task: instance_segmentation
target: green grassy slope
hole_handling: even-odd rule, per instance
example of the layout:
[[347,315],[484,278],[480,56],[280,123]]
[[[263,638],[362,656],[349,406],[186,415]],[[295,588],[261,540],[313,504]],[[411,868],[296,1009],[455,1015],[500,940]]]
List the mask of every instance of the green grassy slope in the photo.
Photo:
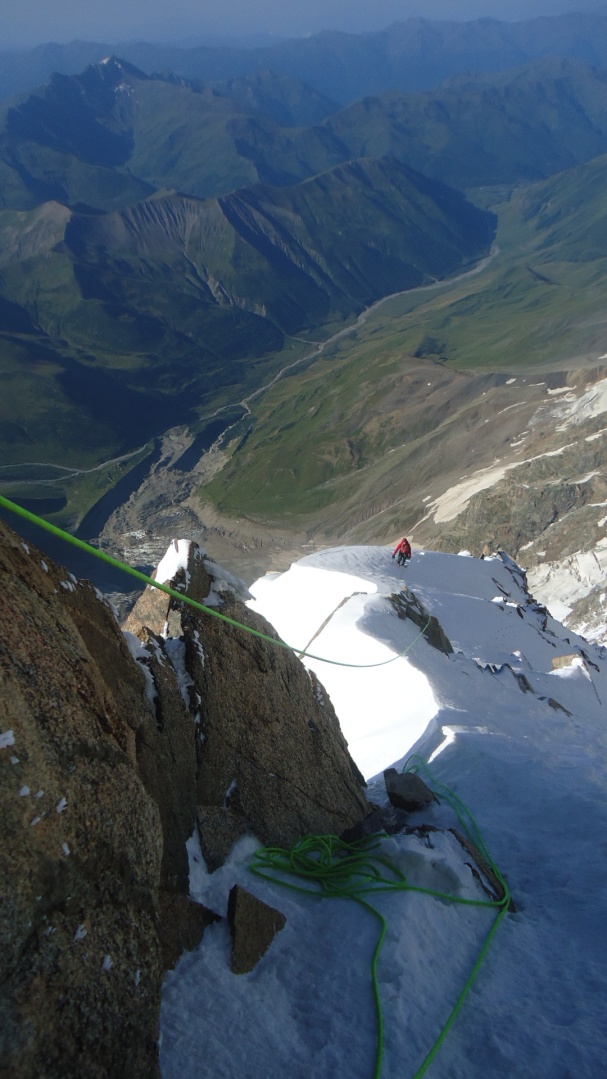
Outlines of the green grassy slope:
[[328,108],[304,87],[268,73],[248,80],[235,79],[216,87],[172,78],[149,77],[123,61],[111,59],[73,77],[54,75],[46,87],[4,108],[0,136],[0,205],[22,210],[53,198],[69,205],[110,211],[133,203],[156,190],[175,190],[202,198],[222,195],[255,182],[288,187],[353,159],[389,156],[458,188],[542,178],[607,151],[607,75],[575,61],[542,60],[516,71],[491,76],[457,79],[435,91],[407,94],[389,93],[357,102],[317,124],[289,126]]
[[[232,442],[230,463],[201,491],[201,497],[214,503],[223,513],[318,529],[326,526],[332,535],[339,534],[340,523],[361,519],[361,505],[382,509],[382,492],[406,483],[407,470],[415,467],[417,484],[428,461],[440,458],[444,425],[473,430],[481,419],[495,423],[486,391],[494,379],[532,371],[538,372],[579,364],[595,364],[607,351],[607,257],[605,253],[607,156],[543,182],[518,191],[499,210],[498,244],[501,250],[482,273],[464,278],[440,290],[415,292],[383,303],[351,337],[342,338],[302,374],[296,374],[276,385],[255,404],[243,439]],[[449,386],[447,397],[438,393],[441,382]],[[420,504],[411,519],[424,515]]]
[[282,334],[353,315],[379,296],[450,271],[487,249],[493,219],[452,191],[391,161],[343,166],[295,188],[250,187],[220,200],[205,201],[160,195],[114,214],[75,214],[55,202],[28,211],[0,211],[0,365],[0,374],[7,387],[2,418],[5,424],[4,462],[98,460],[131,450],[171,424],[190,423],[249,394],[286,363],[305,351],[305,342],[285,342]]
[[286,78],[264,74],[248,80],[232,80],[216,87],[172,78],[148,77],[128,63],[112,58],[73,76],[53,75],[48,84],[20,100],[7,104],[0,114],[0,205],[23,210],[50,199],[107,211],[136,202],[155,189],[173,188],[202,198],[220,194],[260,180],[271,183],[291,184],[342,161],[348,152],[330,132],[320,127],[291,128],[286,125],[326,115],[332,106],[322,96]]
[[357,102],[326,120],[324,126],[345,144],[353,157],[391,155],[458,188],[541,179],[607,151],[607,75],[578,62],[547,59],[517,70],[489,76],[461,77],[436,90],[415,94],[389,93]]

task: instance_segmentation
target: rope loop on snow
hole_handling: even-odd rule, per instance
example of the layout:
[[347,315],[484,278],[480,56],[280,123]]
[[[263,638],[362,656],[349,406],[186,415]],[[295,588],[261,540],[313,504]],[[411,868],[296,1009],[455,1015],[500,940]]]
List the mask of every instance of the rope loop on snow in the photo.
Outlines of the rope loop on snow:
[[[437,784],[423,758],[412,756],[402,771],[422,772],[433,781],[437,795],[452,806],[465,833],[478,849],[503,889],[503,896],[496,900],[470,900],[409,884],[401,871],[379,848],[383,833],[347,843],[335,836],[307,836],[288,850],[276,847],[261,848],[255,853],[250,870],[263,879],[301,893],[334,898],[351,898],[379,920],[381,928],[371,964],[371,974],[377,1021],[377,1048],[374,1079],[380,1078],[383,1056],[383,1018],[377,976],[377,964],[387,930],[386,918],[363,896],[375,892],[410,891],[465,905],[498,909],[498,913],[474,966],[443,1029],[413,1079],[421,1079],[442,1045],[478,973],[493,938],[511,903],[508,886],[489,853],[473,816],[456,794],[443,784]],[[382,667],[406,655],[430,625],[430,617],[415,638],[405,649],[388,660],[372,664],[350,664],[318,656],[265,634],[197,601],[85,542],[0,495],[0,506],[145,584],[165,593],[174,599],[278,647],[306,657],[337,666],[358,669]],[[287,877],[294,877],[308,883],[296,885]]]
[[214,608],[207,606],[137,570],[129,565],[84,541],[0,495],[0,506],[45,530],[65,542],[80,549],[113,567],[122,571],[145,584],[165,593],[174,599],[275,646],[296,654],[301,658],[305,657],[335,666],[361,670],[382,667],[405,657],[430,625],[431,616],[415,638],[400,652],[381,662],[370,664],[353,664],[322,657],[288,644],[227,616]]
[[511,903],[511,897],[507,884],[488,851],[475,820],[460,798],[444,784],[435,782],[427,765],[420,757],[414,756],[405,764],[403,771],[422,772],[433,781],[438,796],[452,806],[467,837],[479,850],[503,890],[503,896],[494,900],[479,900],[469,899],[409,884],[405,876],[389,857],[381,852],[381,840],[387,836],[381,832],[349,843],[333,835],[305,836],[288,849],[277,847],[261,847],[255,853],[249,868],[258,877],[296,892],[326,898],[352,899],[369,912],[380,922],[380,931],[371,962],[371,978],[377,1025],[377,1041],[373,1079],[380,1079],[383,1060],[384,1024],[377,974],[378,961],[387,930],[387,921],[383,914],[364,897],[375,892],[411,892],[424,894],[456,904],[496,909],[497,914],[476,961],[454,1006],[436,1041],[412,1079],[422,1079],[444,1042],[485,959],[491,942]]

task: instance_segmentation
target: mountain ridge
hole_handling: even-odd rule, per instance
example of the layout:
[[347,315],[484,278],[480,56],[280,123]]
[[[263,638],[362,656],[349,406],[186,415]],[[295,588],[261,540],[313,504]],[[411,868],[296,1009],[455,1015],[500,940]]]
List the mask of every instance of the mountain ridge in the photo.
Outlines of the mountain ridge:
[[[89,410],[96,395],[83,396],[86,371],[97,386],[99,402],[126,393],[139,419],[123,425],[129,410],[121,408],[120,443],[108,442],[108,457],[138,446],[156,432],[164,407],[167,426],[173,426],[181,408],[182,422],[225,404],[236,404],[245,391],[258,388],[262,371],[277,370],[286,335],[353,315],[382,295],[449,272],[486,251],[492,235],[493,217],[468,203],[463,196],[392,161],[345,164],[293,188],[250,187],[213,201],[162,193],[116,213],[104,215],[67,211],[56,202],[31,211],[0,212],[0,233],[5,234],[0,292],[6,301],[5,316],[33,319],[40,333],[70,375],[74,403]],[[29,395],[25,412],[18,400],[19,371],[6,351],[3,362],[16,388],[5,397],[6,421],[15,422],[35,440],[44,430],[32,416]],[[7,461],[24,460],[28,438],[7,448]],[[333,235],[342,229],[342,251],[333,246]],[[28,342],[10,343],[22,354]],[[326,211],[336,199],[330,224]],[[292,344],[303,355],[305,341]],[[371,265],[366,260],[368,250],[376,253]],[[70,406],[62,389],[62,410]]]
[[[54,75],[46,86],[5,107],[0,142],[0,196],[5,208],[28,209],[49,198],[92,211],[110,211],[143,199],[155,191],[173,190],[200,198],[217,197],[255,182],[289,187],[355,158],[389,156],[453,187],[464,189],[541,179],[607,152],[607,75],[577,60],[545,59],[502,73],[454,78],[436,90],[406,94],[393,92],[363,99],[326,116],[327,107],[302,86],[266,72],[250,80],[232,80],[219,87],[174,77],[150,76],[114,57],[73,76]],[[299,104],[318,117],[310,125],[291,125]]]
[[219,79],[249,76],[261,69],[271,69],[312,84],[316,90],[344,104],[359,97],[389,89],[410,90],[427,89],[460,72],[504,69],[543,55],[572,55],[597,66],[607,65],[607,23],[604,16],[580,13],[573,15],[545,16],[510,24],[487,18],[464,23],[416,18],[397,23],[379,31],[356,34],[333,31],[290,40],[259,49],[197,47],[191,50],[133,42],[116,45],[75,42],[65,45],[42,45],[30,50],[12,50],[2,53],[0,96],[10,96],[39,84],[55,68],[70,74],[119,50],[135,65],[147,71],[172,70],[190,78]]
[[[415,286],[467,266],[489,240],[488,221],[456,195],[413,176],[404,163],[390,158],[360,159],[361,151],[388,149],[409,157],[413,126],[425,167],[447,172],[449,154],[459,182],[524,178],[546,154],[545,171],[601,148],[606,126],[605,76],[571,60],[545,60],[511,73],[458,78],[438,93],[367,99],[307,129],[288,128],[256,111],[261,93],[278,102],[292,91],[273,76],[217,90],[145,75],[128,64],[111,59],[73,79],[57,76],[49,88],[8,109],[5,139],[18,134],[26,157],[44,144],[30,141],[43,126],[51,158],[32,182],[46,183],[60,155],[75,178],[68,218],[56,200],[47,210],[5,211],[2,296],[9,394],[3,419],[9,461],[25,461],[33,437],[52,438],[53,422],[32,422],[19,406],[19,377],[31,391],[37,374],[65,422],[71,405],[102,410],[108,432],[106,459],[142,446],[147,438],[184,421],[216,429],[217,412],[230,405],[227,427],[248,409],[240,401],[300,357],[313,361],[305,341],[323,322],[329,335],[384,294]],[[439,301],[394,338],[417,387],[428,362],[429,383],[439,367],[510,367],[510,341],[539,349],[539,363],[545,363],[553,341],[559,361],[567,359],[576,327],[592,347],[601,334],[594,308],[600,299],[600,209],[575,209],[575,188],[593,173],[586,189],[593,207],[602,187],[600,157],[587,170],[550,180],[550,188],[515,192],[500,213],[502,239],[511,228],[510,253],[519,245],[524,258],[495,259],[482,282],[494,282],[491,288]],[[342,482],[348,506],[370,463],[392,446],[398,413],[381,384],[394,386],[393,358],[360,380],[374,404],[369,417],[361,403],[343,438],[341,419],[329,425],[338,439],[329,447],[322,429],[305,459],[306,510],[334,500]],[[199,169],[188,157],[196,123],[177,133],[167,157],[165,136],[174,137],[176,119],[191,102],[215,124],[234,157],[217,180],[221,193],[206,201],[170,190],[128,190],[136,179],[127,173],[137,152],[144,171],[136,183],[159,182],[154,161],[164,158],[165,181]],[[504,155],[501,172],[482,175],[476,150],[485,146],[490,163],[492,116],[514,117],[519,157]],[[408,418],[406,438],[416,467],[433,445],[429,430],[447,414],[441,394]],[[436,125],[439,112],[472,125],[471,134],[436,157],[446,129]],[[236,158],[259,177],[264,160],[281,184],[256,183],[230,191]],[[83,126],[68,131],[60,114],[55,127],[42,121],[65,96],[77,102]],[[80,423],[81,451],[87,455],[102,436],[103,423]],[[524,114],[538,99],[546,104],[539,118],[548,135],[540,140]],[[558,204],[561,183],[571,189],[558,221],[550,219],[541,200]],[[234,433],[248,452],[259,443],[249,418]],[[486,401],[453,416],[473,429],[478,417],[486,418]],[[382,480],[373,497],[371,515],[390,511]],[[293,509],[301,484],[299,463],[294,482],[287,485]],[[370,115],[351,147],[356,116],[366,109]],[[148,94],[137,134],[134,99]],[[232,494],[240,489],[231,464],[213,491],[232,474]],[[112,394],[122,403],[118,425],[111,418]],[[147,418],[125,428],[129,407]],[[101,196],[97,207],[86,204],[86,185]],[[575,240],[585,211],[585,252]],[[422,493],[414,500],[415,520],[423,518]],[[100,125],[108,136],[103,145],[90,135]],[[478,202],[490,203],[495,194],[476,190]],[[270,438],[274,453],[283,442],[282,430]],[[104,194],[101,174],[119,186]],[[418,109],[416,124],[402,123]],[[318,483],[333,470],[332,484]],[[34,363],[22,363],[28,348]],[[285,430],[298,421],[290,413]]]

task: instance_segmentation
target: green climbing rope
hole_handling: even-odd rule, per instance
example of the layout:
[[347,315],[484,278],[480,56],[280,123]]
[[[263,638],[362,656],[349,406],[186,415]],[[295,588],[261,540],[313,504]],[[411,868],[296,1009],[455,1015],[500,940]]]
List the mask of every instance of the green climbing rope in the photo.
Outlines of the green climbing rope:
[[[376,853],[381,836],[368,837],[355,843],[345,843],[334,836],[306,837],[288,851],[281,848],[263,848],[256,852],[250,870],[258,876],[305,894],[318,894],[333,898],[351,898],[379,920],[381,928],[371,964],[371,973],[378,1032],[374,1079],[380,1078],[383,1056],[383,1020],[377,976],[377,964],[387,929],[386,918],[362,896],[372,892],[405,891],[418,892],[460,904],[496,908],[498,913],[475,964],[441,1033],[413,1079],[421,1079],[442,1045],[484,960],[491,942],[511,902],[507,884],[491,858],[474,819],[460,799],[444,785],[438,784],[440,796],[451,804],[464,831],[479,850],[503,889],[503,897],[493,901],[471,900],[411,885],[386,855]],[[288,644],[227,616],[158,581],[72,535],[0,495],[0,506],[145,584],[165,593],[176,600],[276,646],[308,658],[338,666],[357,669],[368,669],[385,666],[406,655],[430,625],[431,617],[405,649],[388,660],[372,664],[349,664],[319,656]],[[412,757],[403,770],[421,771],[432,777],[426,764],[420,757]],[[283,878],[290,875],[309,881],[311,887],[298,886]]]
[[369,669],[385,666],[406,655],[425,632],[431,621],[430,617],[415,638],[400,652],[386,660],[371,664],[352,664],[322,657],[293,646],[231,618],[212,607],[207,606],[135,569],[129,565],[76,537],[0,495],[0,505],[43,529],[67,543],[80,549],[115,568],[189,606],[280,648],[295,653],[301,658],[305,657],[336,666],[357,669]]
[[[376,892],[417,892],[462,905],[490,908],[497,910],[497,915],[470,974],[452,1010],[437,1039],[412,1079],[422,1079],[444,1042],[484,961],[491,942],[511,903],[511,896],[507,885],[489,853],[474,819],[461,800],[445,785],[435,783],[428,767],[420,757],[412,757],[403,770],[420,771],[431,778],[441,797],[452,806],[467,837],[476,845],[500,884],[504,894],[496,900],[480,900],[468,899],[409,884],[404,875],[388,856],[380,852],[382,833],[348,843],[335,836],[309,836],[300,840],[289,850],[277,847],[261,848],[255,852],[249,869],[257,876],[294,891],[329,898],[351,898],[380,921],[380,932],[371,963],[371,977],[377,1024],[376,1052],[373,1079],[380,1079],[383,1059],[384,1024],[377,975],[377,964],[387,930],[386,918],[364,896]],[[293,877],[302,883],[293,883]]]

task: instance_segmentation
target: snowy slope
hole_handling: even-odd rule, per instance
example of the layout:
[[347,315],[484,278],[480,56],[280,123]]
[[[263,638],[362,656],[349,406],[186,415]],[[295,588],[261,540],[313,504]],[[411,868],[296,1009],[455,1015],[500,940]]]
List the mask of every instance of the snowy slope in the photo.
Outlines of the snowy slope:
[[[382,768],[403,765],[412,747],[428,762],[436,779],[452,788],[474,814],[491,854],[508,881],[518,911],[507,915],[453,1026],[426,1074],[443,1079],[595,1079],[605,1073],[607,984],[607,913],[606,653],[568,631],[528,600],[522,574],[509,562],[417,551],[406,570],[399,570],[384,547],[330,549],[303,559],[284,574],[264,579],[252,587],[256,605],[288,642],[321,657],[351,664],[387,664],[360,670],[308,659],[333,700],[352,754],[369,781],[370,800],[384,803]],[[197,952],[185,956],[164,982],[160,1063],[164,1079],[294,1077],[372,1079],[377,1036],[368,964],[378,935],[378,921],[352,901],[308,898],[252,877],[247,867],[256,840],[243,840],[228,864],[212,876],[207,875],[193,837],[191,889],[193,895],[224,914],[229,887],[237,880],[286,914],[287,924],[252,974],[236,976],[229,971],[229,940],[225,923],[210,928]],[[474,964],[496,915],[490,909],[457,905],[426,895],[406,892],[371,897],[388,916],[389,928],[377,971],[385,1025],[382,1077],[414,1077],[438,1036]],[[437,831],[427,841],[416,835],[387,837],[382,843],[411,881],[449,894],[486,899],[451,835]],[[450,655],[432,646],[392,600],[405,583],[425,611],[437,618],[454,650]],[[444,801],[412,821],[444,826],[456,823]]]

